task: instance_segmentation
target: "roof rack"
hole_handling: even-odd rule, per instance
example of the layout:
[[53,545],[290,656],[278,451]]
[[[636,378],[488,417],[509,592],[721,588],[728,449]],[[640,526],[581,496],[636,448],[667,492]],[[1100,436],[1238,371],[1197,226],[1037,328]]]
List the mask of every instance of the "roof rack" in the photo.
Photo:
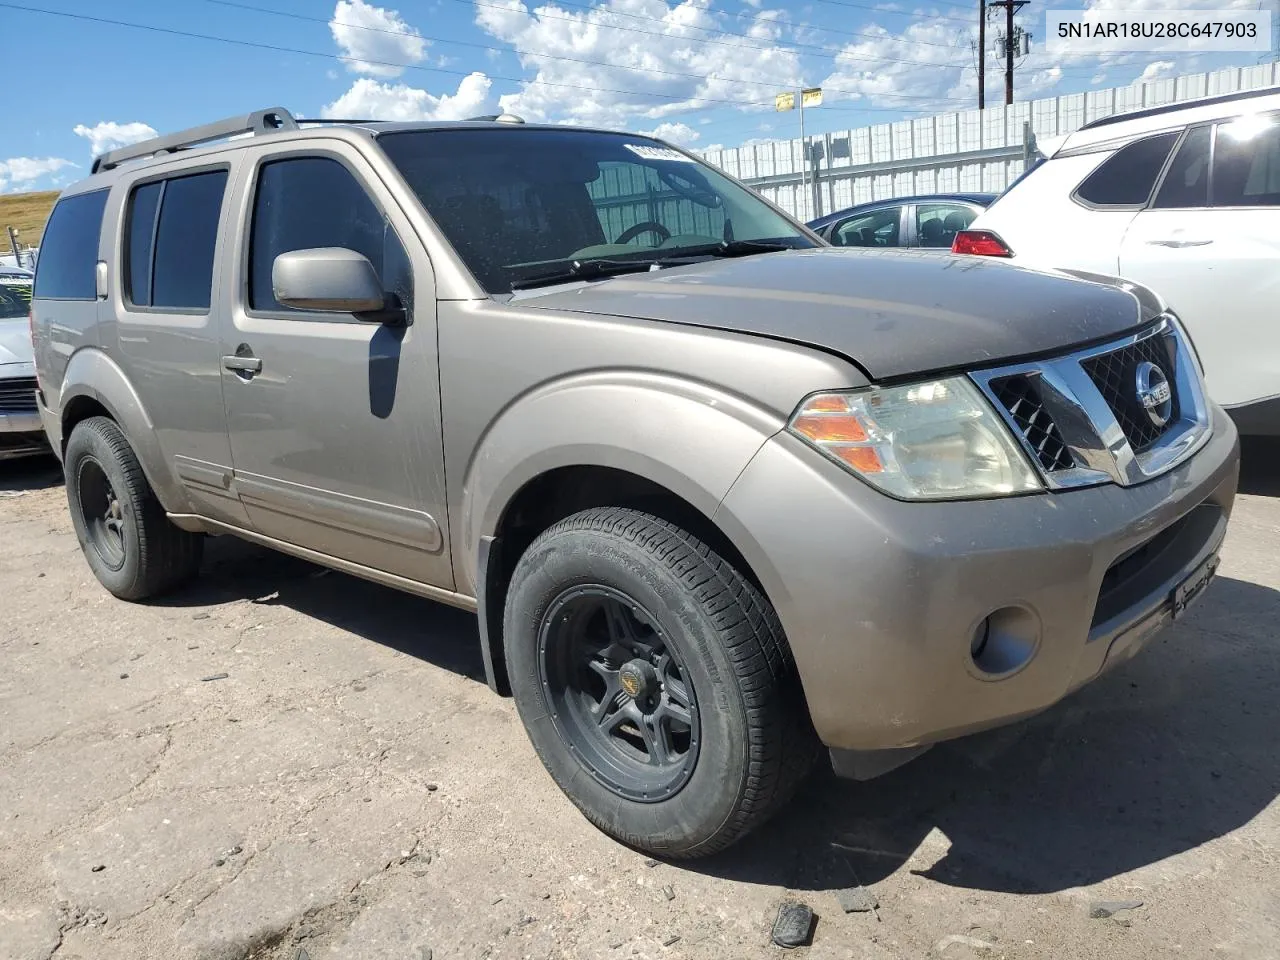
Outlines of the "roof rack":
[[1280,86],[1271,86],[1265,88],[1181,101],[1160,106],[1107,116],[1084,124],[1079,130],[1090,130],[1131,120],[1155,116],[1198,107],[1214,106],[1240,100],[1246,100],[1280,93]]
[[96,173],[111,169],[129,160],[166,153],[241,134],[261,135],[298,129],[298,122],[289,111],[281,107],[272,107],[241,116],[226,119],[106,152],[94,160],[91,172]]

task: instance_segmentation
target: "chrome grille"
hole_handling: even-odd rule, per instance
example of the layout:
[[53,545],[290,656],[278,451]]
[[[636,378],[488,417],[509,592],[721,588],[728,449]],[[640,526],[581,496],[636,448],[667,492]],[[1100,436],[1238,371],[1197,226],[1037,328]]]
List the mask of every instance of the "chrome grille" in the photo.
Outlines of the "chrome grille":
[[[1081,365],[1089,375],[1112,411],[1135,453],[1141,453],[1148,449],[1169,429],[1175,426],[1178,420],[1178,392],[1175,384],[1176,368],[1176,345],[1170,332],[1157,336],[1151,336],[1119,349],[1083,360]],[[1153,363],[1163,371],[1170,382],[1172,393],[1172,413],[1165,424],[1154,423],[1137,397],[1136,380],[1137,368],[1144,361]]]
[[35,395],[37,388],[36,377],[22,378],[0,379],[0,412],[33,412],[37,410]]
[[[1162,316],[1141,332],[1065,355],[972,372],[969,377],[981,389],[1036,466],[1048,489],[1064,489],[1108,482],[1129,486],[1143,482],[1174,468],[1198,450],[1210,438],[1212,416],[1196,361],[1174,317]],[[1147,361],[1165,374],[1169,397],[1156,408],[1167,422],[1157,425],[1139,396],[1138,367]],[[1153,389],[1155,371],[1143,368],[1148,398],[1163,392]]]
[[1075,466],[1075,461],[1052,417],[1047,410],[1033,376],[1015,375],[990,382],[990,386],[996,397],[1009,413],[1018,428],[1025,443],[1032,448],[1041,466],[1049,472],[1068,469]]

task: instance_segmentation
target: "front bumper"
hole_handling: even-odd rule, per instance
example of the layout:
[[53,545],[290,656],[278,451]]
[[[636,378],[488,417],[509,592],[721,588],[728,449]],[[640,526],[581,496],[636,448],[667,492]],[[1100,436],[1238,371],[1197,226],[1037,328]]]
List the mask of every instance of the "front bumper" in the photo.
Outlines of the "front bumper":
[[10,411],[0,412],[0,461],[33,455],[48,453],[50,449],[45,435],[41,418],[38,412],[34,411]]
[[[918,747],[1036,714],[1140,649],[1169,618],[1169,597],[1219,549],[1238,483],[1239,448],[1236,430],[1221,408],[1212,407],[1213,435],[1199,452],[1170,472],[1134,487],[1107,485],[1020,497],[949,503],[902,503],[879,494],[783,432],[764,445],[726,497],[715,519],[743,552],[776,607],[793,650],[815,728],[824,742],[835,750],[876,751]],[[986,673],[973,660],[975,634],[999,610],[1013,611],[1013,629],[1026,634],[1031,656],[1014,670]]]

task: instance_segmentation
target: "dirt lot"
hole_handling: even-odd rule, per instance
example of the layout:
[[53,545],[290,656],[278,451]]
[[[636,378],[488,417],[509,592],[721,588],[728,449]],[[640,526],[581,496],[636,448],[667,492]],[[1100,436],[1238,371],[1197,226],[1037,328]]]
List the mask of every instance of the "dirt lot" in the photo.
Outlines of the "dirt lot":
[[[114,601],[93,581],[74,541],[57,472],[46,463],[0,464],[0,651],[0,960],[266,957],[363,960],[445,958],[756,958],[783,953],[767,943],[778,904],[798,897],[820,915],[809,958],[1274,958],[1280,955],[1280,592],[1280,457],[1252,449],[1220,577],[1192,615],[1131,664],[1030,723],[937,748],[913,764],[871,784],[851,785],[818,775],[784,817],[727,856],[692,865],[653,864],[595,832],[560,795],[533,755],[511,705],[484,687],[472,617],[225,539],[212,543],[202,583],[163,602],[144,606]],[[860,881],[879,897],[878,912],[843,914],[838,891]],[[1140,900],[1143,906],[1100,920],[1088,915],[1095,900]]]

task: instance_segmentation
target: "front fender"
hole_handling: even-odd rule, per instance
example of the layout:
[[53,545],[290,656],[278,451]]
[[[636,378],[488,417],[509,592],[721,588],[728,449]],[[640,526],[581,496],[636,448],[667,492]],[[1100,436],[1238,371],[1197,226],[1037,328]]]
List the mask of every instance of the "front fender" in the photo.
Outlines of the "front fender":
[[463,488],[462,520],[455,544],[460,592],[476,590],[477,553],[482,538],[495,535],[506,507],[526,484],[548,471],[570,466],[599,466],[623,470],[657,483],[711,517],[735,480],[764,442],[784,426],[784,419],[747,399],[700,383],[657,374],[629,371],[609,371],[571,377],[539,386],[508,405],[481,438],[467,467]]
[[77,398],[87,398],[102,406],[119,425],[133,448],[145,475],[161,504],[170,514],[191,512],[185,490],[172,469],[159,444],[152,421],[136,392],[121,368],[105,352],[93,347],[84,347],[74,353],[66,367],[58,398],[58,421],[62,430],[61,443],[65,446],[67,417]]

